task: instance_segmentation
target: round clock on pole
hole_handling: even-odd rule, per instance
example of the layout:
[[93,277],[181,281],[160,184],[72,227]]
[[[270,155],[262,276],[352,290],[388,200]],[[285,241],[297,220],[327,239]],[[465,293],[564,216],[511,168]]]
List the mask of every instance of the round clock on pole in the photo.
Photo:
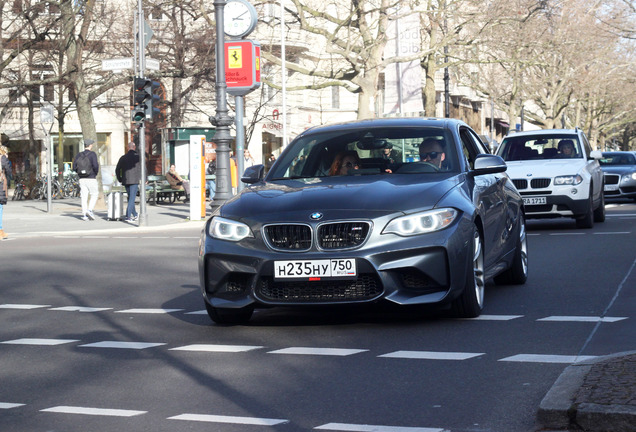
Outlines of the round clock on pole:
[[224,9],[224,33],[228,36],[234,38],[243,38],[251,33],[255,29],[258,19],[256,10],[252,4],[246,0],[227,0]]

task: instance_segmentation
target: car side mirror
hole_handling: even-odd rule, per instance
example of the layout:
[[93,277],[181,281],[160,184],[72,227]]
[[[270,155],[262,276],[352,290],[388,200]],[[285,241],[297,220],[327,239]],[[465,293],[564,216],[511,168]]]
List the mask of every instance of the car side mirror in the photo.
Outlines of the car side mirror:
[[264,177],[264,165],[258,164],[246,168],[241,179],[242,182],[248,184],[253,184],[261,181]]
[[603,157],[602,152],[597,150],[593,150],[595,151],[590,152],[590,158],[593,159],[602,159]]
[[507,170],[507,166],[505,162],[501,157],[497,155],[485,154],[479,154],[476,158],[474,163],[474,167],[471,172],[474,176],[504,172]]

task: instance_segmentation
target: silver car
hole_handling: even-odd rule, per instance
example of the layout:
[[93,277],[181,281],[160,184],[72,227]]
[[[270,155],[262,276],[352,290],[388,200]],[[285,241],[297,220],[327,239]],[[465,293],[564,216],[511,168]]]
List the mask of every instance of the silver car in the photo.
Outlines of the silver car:
[[636,200],[636,153],[627,151],[618,151],[614,152],[602,152],[603,157],[600,161],[601,167],[603,171],[605,180],[604,193],[606,199],[612,199],[623,198]]

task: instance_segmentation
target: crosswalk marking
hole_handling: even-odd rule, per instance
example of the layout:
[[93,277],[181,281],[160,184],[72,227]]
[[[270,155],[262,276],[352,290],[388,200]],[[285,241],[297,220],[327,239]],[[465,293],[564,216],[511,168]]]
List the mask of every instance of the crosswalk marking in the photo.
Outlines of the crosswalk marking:
[[347,356],[367,351],[369,351],[364,349],[350,349],[328,348],[321,348],[299,347],[292,347],[288,348],[278,350],[268,352],[274,354],[283,354],[306,355],[314,355],[337,356]]
[[537,320],[537,321],[560,322],[615,322],[627,319],[627,317],[606,317],[584,316],[550,316],[543,318]]
[[205,310],[196,310],[198,311],[185,312],[185,314],[198,315],[207,315],[207,311]]
[[93,415],[98,416],[130,417],[144,414],[148,411],[140,411],[117,409],[106,409],[89,407],[67,406],[58,406],[40,410],[43,412],[47,412],[71,414]]
[[175,348],[171,348],[170,350],[183,351],[215,352],[229,352],[233,353],[244,352],[257,349],[264,348],[261,346],[252,346],[230,345],[204,344],[194,344]]
[[23,406],[26,404],[16,403],[6,403],[0,402],[0,409],[9,409]]
[[516,362],[547,363],[556,363],[571,364],[596,358],[593,356],[560,355],[524,354],[516,355],[500,359],[497,361]]
[[167,345],[164,343],[154,343],[132,342],[106,341],[91,343],[89,344],[79,345],[79,347],[100,348],[106,348],[129,349],[137,349],[139,350],[158,346]]
[[64,307],[57,307],[48,309],[48,310],[57,311],[83,312],[96,312],[110,310],[113,308],[104,307],[102,308],[93,307],[71,306],[68,306]]
[[30,338],[22,338],[18,339],[0,342],[0,343],[4,344],[25,345],[38,345],[51,346],[58,345],[75,342],[77,342],[80,340],[70,339],[52,339]]
[[42,308],[46,308],[52,306],[50,305],[45,305],[23,304],[0,304],[0,309],[19,309],[24,310]]
[[397,426],[366,425],[356,424],[333,423],[329,423],[324,425],[313,428],[319,430],[343,431],[358,432],[444,432],[444,429],[436,428],[409,427]]
[[138,308],[136,309],[130,309],[115,311],[115,313],[129,313],[150,314],[168,314],[184,310],[182,309],[173,309],[151,308]]
[[418,359],[441,360],[464,360],[485,355],[485,353],[452,352],[442,352],[420,351],[397,351],[390,353],[381,355],[377,357],[394,358]]
[[290,420],[282,419],[274,419],[250,417],[216,415],[194,414],[186,413],[171,417],[168,417],[168,420],[180,420],[193,421],[217,423],[224,423],[250,425],[271,426],[288,423]]
[[476,320],[495,321],[507,321],[519,318],[521,318],[525,315],[488,315],[484,314],[477,317],[471,318],[461,318],[459,319],[472,321]]

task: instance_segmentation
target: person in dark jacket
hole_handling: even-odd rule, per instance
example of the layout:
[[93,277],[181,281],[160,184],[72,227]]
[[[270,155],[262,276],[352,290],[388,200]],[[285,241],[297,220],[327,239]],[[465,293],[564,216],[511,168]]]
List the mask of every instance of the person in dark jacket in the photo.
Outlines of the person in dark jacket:
[[126,212],[126,221],[132,222],[138,220],[138,214],[135,208],[135,202],[141,178],[141,173],[140,158],[136,150],[136,146],[134,142],[130,142],[128,145],[128,152],[120,158],[116,166],[116,176],[119,182],[124,185],[127,193],[128,204]]
[[[97,201],[99,192],[98,189],[97,176],[99,169],[99,165],[96,153],[92,151],[95,141],[91,139],[84,139],[84,144],[85,150],[76,155],[73,162],[73,170],[80,175],[80,193],[82,210],[83,216],[81,217],[83,221],[96,220],[93,211]],[[81,154],[85,154],[91,162],[91,169],[85,174],[79,174],[77,163],[78,158]]]
[[8,239],[8,234],[4,233],[2,222],[3,210],[3,206],[7,203],[8,195],[8,180],[11,173],[11,166],[9,162],[8,155],[8,151],[7,147],[0,145],[0,240]]

